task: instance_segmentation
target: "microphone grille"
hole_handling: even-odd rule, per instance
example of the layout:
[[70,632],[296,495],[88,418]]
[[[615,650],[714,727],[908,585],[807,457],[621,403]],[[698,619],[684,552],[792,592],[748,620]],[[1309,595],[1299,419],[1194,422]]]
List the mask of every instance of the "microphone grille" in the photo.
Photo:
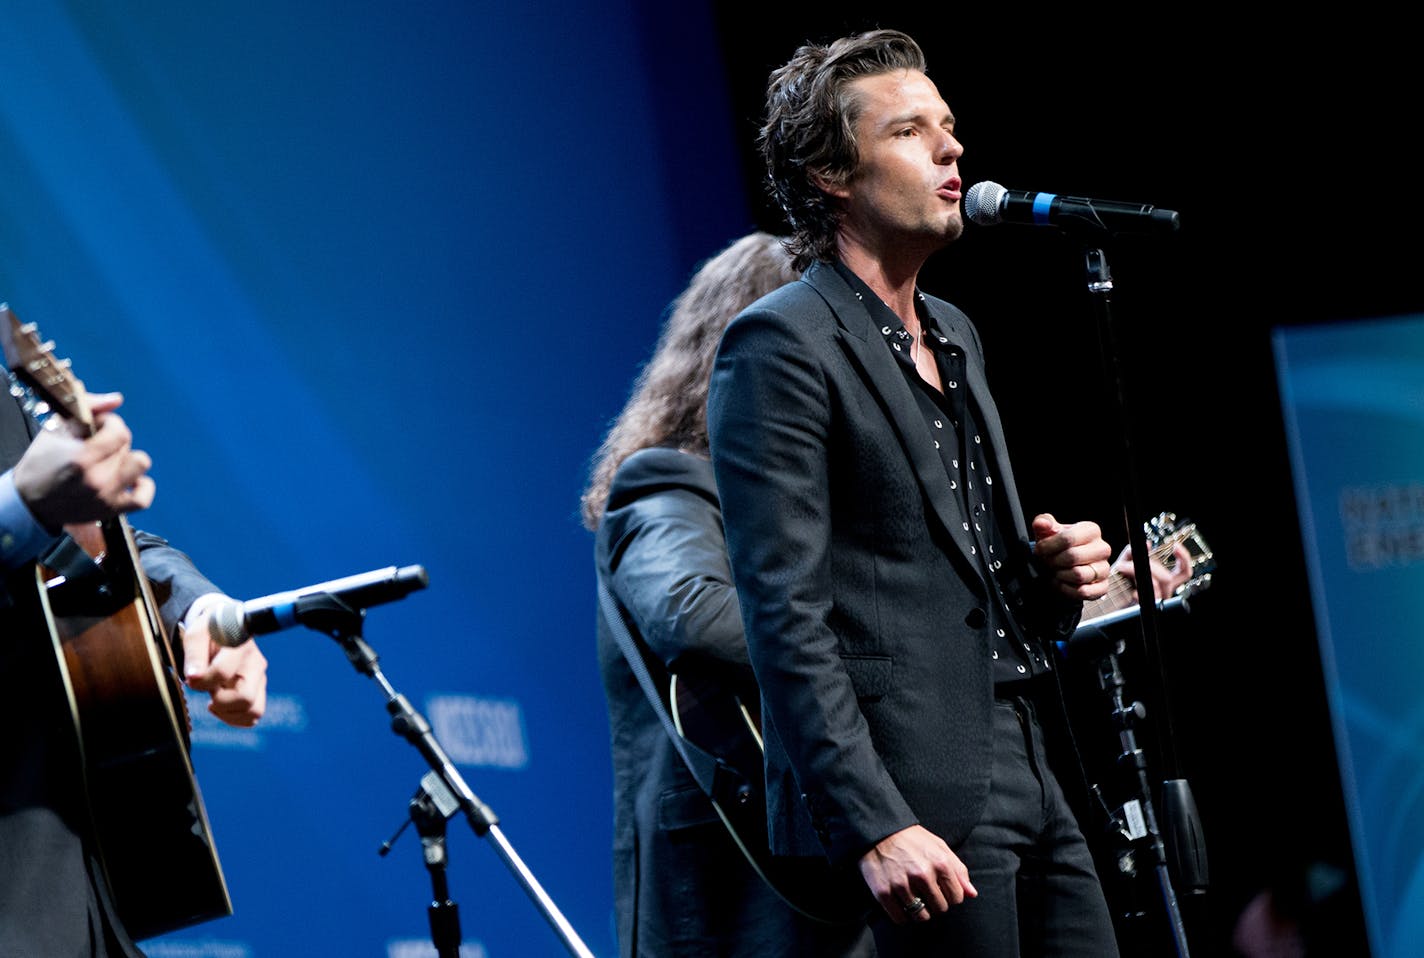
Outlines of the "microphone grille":
[[245,627],[242,603],[235,601],[224,602],[213,611],[209,619],[210,640],[223,647],[238,647],[250,638]]
[[1008,190],[993,181],[982,181],[974,184],[967,191],[964,198],[964,211],[967,218],[976,224],[986,226],[1002,223],[1001,203]]

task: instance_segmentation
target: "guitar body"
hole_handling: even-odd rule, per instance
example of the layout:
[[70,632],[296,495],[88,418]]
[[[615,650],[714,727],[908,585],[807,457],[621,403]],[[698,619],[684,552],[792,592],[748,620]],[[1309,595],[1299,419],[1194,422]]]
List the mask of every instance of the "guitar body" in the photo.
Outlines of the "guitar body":
[[[74,727],[94,841],[121,920],[132,938],[143,939],[232,913],[232,906],[190,760],[189,721],[181,678],[141,567],[131,528],[121,519],[69,528],[71,547],[34,565],[36,618],[47,629]],[[12,369],[23,379],[23,366],[8,355]],[[44,399],[61,414],[54,395],[44,392]],[[17,326],[11,337],[34,334]],[[79,399],[83,385],[72,380]]]
[[705,678],[685,673],[671,677],[668,705],[678,732],[688,742],[716,756],[728,768],[730,786],[713,796],[713,805],[740,850],[764,882],[793,909],[811,919],[832,924],[851,924],[863,921],[873,907],[877,907],[857,869],[834,869],[826,859],[776,856],[769,850],[759,698],[755,688],[731,689]]

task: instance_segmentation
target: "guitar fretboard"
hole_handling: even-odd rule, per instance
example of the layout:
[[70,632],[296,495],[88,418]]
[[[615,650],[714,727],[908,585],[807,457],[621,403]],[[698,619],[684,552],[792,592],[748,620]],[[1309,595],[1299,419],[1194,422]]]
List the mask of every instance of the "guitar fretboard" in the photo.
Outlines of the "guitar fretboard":
[[[1174,548],[1176,544],[1183,543],[1193,562],[1194,576],[1198,578],[1209,570],[1211,554],[1197,534],[1195,524],[1173,531],[1161,541],[1153,544],[1149,550],[1150,556],[1169,568],[1175,568]],[[1108,591],[1098,599],[1085,601],[1080,625],[1107,617],[1138,604],[1134,583],[1128,576],[1117,570],[1110,575]]]

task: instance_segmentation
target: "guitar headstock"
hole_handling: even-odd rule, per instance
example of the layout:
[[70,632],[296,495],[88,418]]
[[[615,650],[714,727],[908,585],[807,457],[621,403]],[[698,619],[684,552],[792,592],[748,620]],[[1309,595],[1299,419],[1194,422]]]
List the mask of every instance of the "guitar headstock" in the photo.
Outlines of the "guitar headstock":
[[54,356],[54,343],[42,340],[35,324],[23,324],[7,304],[0,304],[0,339],[6,363],[13,375],[53,412],[82,424],[92,430],[94,425],[84,384],[72,373],[70,360]]
[[1215,566],[1214,552],[1201,535],[1195,522],[1179,523],[1176,514],[1165,512],[1144,523],[1144,530],[1153,555],[1164,563],[1171,564],[1176,544],[1183,544],[1192,562],[1192,577],[1178,587],[1175,596],[1185,596],[1209,587]]

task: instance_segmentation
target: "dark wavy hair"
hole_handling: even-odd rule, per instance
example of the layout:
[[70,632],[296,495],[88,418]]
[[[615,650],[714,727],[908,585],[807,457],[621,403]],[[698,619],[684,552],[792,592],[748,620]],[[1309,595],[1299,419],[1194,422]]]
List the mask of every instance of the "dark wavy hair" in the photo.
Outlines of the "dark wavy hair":
[[758,231],[738,239],[703,264],[673,304],[652,357],[637,377],[630,397],[593,458],[589,481],[580,501],[584,526],[595,531],[601,523],[614,473],[628,456],[643,448],[668,444],[705,457],[709,452],[706,406],[710,376],[716,350],[725,327],[742,309],[773,290],[798,278],[782,238]]
[[860,162],[854,128],[862,106],[848,90],[849,81],[904,70],[926,72],[926,62],[920,47],[908,34],[893,30],[876,30],[839,39],[827,45],[807,44],[800,47],[789,62],[772,73],[768,83],[765,120],[756,143],[767,165],[769,191],[785,213],[793,234],[787,242],[797,270],[804,270],[813,261],[834,259],[840,213],[833,199],[817,183],[817,179],[838,185],[846,183]]

